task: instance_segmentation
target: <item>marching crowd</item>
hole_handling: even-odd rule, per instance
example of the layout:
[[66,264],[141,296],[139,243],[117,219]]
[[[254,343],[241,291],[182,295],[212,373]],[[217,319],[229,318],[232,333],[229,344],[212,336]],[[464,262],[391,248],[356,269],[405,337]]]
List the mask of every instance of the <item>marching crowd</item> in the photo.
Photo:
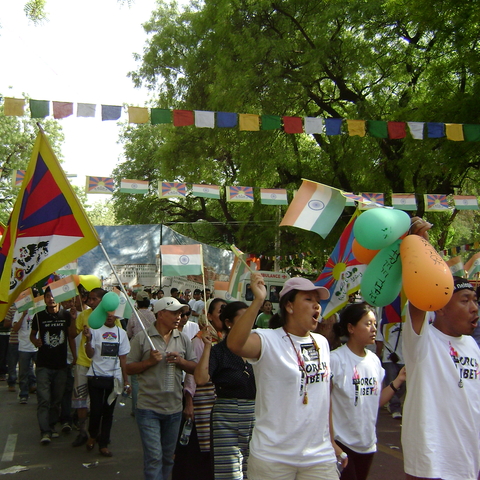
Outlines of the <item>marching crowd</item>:
[[[287,280],[280,292],[279,310],[273,314],[261,273],[252,273],[250,283],[253,299],[250,305],[238,301],[228,302],[195,289],[192,299],[182,297],[175,287],[167,297],[161,291],[156,299],[143,290],[135,294],[136,308],[128,322],[108,312],[101,328],[90,328],[89,319],[107,292],[100,287],[87,291],[79,284],[79,296],[58,306],[48,287],[44,290],[45,310],[31,317],[25,312],[9,311],[0,331],[0,360],[9,368],[0,372],[12,393],[19,382],[19,402],[24,405],[35,392],[41,444],[47,445],[59,434],[55,428],[70,431],[74,422],[79,431],[72,447],[98,448],[101,455],[111,458],[110,439],[115,402],[122,392],[132,397],[132,415],[136,419],[144,452],[144,479],[149,480],[241,480],[367,479],[376,449],[376,424],[379,406],[387,404],[393,418],[403,418],[402,441],[406,479],[478,480],[480,467],[480,349],[472,337],[478,326],[478,306],[475,288],[465,279],[454,277],[454,293],[446,306],[432,314],[408,305],[405,322],[387,324],[377,332],[376,311],[364,302],[353,302],[342,310],[337,321],[321,323],[320,301],[328,299],[330,291],[298,276]],[[416,218],[410,233],[427,237],[428,223]],[[408,384],[403,410],[401,402]]]

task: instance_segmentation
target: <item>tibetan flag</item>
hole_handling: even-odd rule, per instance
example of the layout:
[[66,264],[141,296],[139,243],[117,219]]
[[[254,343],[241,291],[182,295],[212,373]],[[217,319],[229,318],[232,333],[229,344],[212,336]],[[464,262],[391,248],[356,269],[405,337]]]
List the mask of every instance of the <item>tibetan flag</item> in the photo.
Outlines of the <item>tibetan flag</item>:
[[5,227],[6,228],[4,224],[0,222],[0,238],[2,237],[5,231]]
[[243,186],[226,186],[227,200],[229,202],[253,202],[254,200],[253,191],[253,187]]
[[32,318],[36,313],[38,313],[41,311],[45,310],[46,306],[44,300],[44,296],[42,295],[34,298],[33,305],[29,310],[29,314]]
[[346,202],[345,206],[354,206],[357,204],[354,202],[362,203],[366,203],[367,199],[360,195],[345,192],[341,191],[342,195],[346,198]]
[[445,212],[450,210],[449,207],[446,195],[442,194],[425,194],[424,196],[426,211],[441,212]]
[[380,206],[384,206],[384,194],[382,193],[362,193],[361,195],[365,200],[360,204],[360,208],[361,210],[365,210],[378,207]]
[[331,187],[304,179],[297,193],[290,204],[286,213],[279,226],[292,226],[315,232],[324,238],[328,235],[343,211],[346,201],[345,196],[338,190]]
[[473,279],[476,275],[476,274],[480,272],[480,253],[476,253],[465,263],[464,268],[467,273],[468,271],[468,277],[469,279]]
[[288,205],[287,190],[285,189],[265,189],[260,189],[261,197],[261,204],[270,205]]
[[67,276],[70,275],[76,275],[78,272],[78,261],[76,260],[71,262],[70,262],[63,266],[57,269],[56,272],[59,275]]
[[196,197],[211,198],[216,199],[220,199],[220,190],[219,186],[212,185],[192,184],[192,194]]
[[[241,300],[241,278],[244,273],[248,272],[248,268],[242,259],[244,254],[243,253],[240,255],[235,254],[234,262],[232,268],[228,284],[228,290],[227,294],[231,300]],[[232,252],[234,247],[232,246]]]
[[22,312],[29,309],[29,308],[33,307],[34,303],[34,299],[33,295],[32,290],[33,289],[29,288],[20,293],[20,294],[14,303],[15,303],[15,307],[17,308],[18,312]]
[[0,300],[3,304],[0,308],[0,314],[5,313],[13,302],[26,287],[34,284],[46,277],[60,267],[84,254],[99,244],[99,239],[58,162],[44,134],[40,132],[37,137],[27,171],[0,245]]
[[120,186],[120,192],[123,193],[144,194],[148,193],[149,185],[149,181],[138,180],[122,179]]
[[314,283],[318,286],[322,286],[328,289],[330,293],[330,299],[321,301],[322,313],[323,318],[327,318],[340,310],[347,304],[349,295],[355,292],[359,289],[363,274],[367,266],[361,264],[354,256],[352,250],[352,245],[354,237],[353,232],[353,227],[358,215],[357,210],[342,233],[322,272]]
[[476,196],[464,196],[457,195],[453,196],[454,203],[457,210],[478,210],[479,208],[478,204],[478,200]]
[[109,177],[100,177],[86,176],[86,188],[85,192],[88,194],[112,194],[114,190],[114,179]]
[[453,275],[462,277],[465,275],[465,271],[462,258],[459,256],[455,256],[450,259],[446,262],[452,274]]
[[15,187],[19,187],[21,186],[25,176],[25,170],[14,170],[12,173],[12,186]]
[[133,312],[132,306],[130,302],[122,291],[115,287],[114,287],[113,291],[118,295],[120,300],[119,305],[115,311],[114,315],[120,318],[125,318],[129,319]]
[[159,198],[180,197],[186,197],[186,183],[168,182],[159,182]]
[[49,284],[52,294],[57,304],[67,300],[74,298],[78,294],[76,286],[74,279],[72,275],[71,275]]
[[149,112],[147,108],[143,107],[138,107],[130,106],[129,105],[128,110],[129,123],[140,124],[144,124],[148,123],[150,119],[149,116]]
[[415,194],[397,193],[392,193],[392,204],[393,208],[402,210],[407,211],[412,211],[417,209],[417,204]]
[[4,116],[24,116],[25,99],[20,99],[5,97],[4,100]]
[[193,245],[164,245],[160,246],[162,263],[162,274],[165,276],[172,276],[203,275],[203,267],[202,244],[195,244]]

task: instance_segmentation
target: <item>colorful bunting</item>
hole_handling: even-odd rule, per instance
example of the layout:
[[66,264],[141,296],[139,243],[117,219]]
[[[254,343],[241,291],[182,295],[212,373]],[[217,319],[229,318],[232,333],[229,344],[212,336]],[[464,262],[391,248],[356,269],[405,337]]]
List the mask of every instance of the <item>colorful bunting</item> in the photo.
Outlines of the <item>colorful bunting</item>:
[[446,195],[440,194],[424,194],[425,206],[425,210],[432,212],[440,212],[438,211],[444,212],[450,210],[447,199]]
[[5,97],[4,100],[4,116],[24,116],[25,99],[20,99]]
[[392,205],[394,208],[406,211],[413,211],[417,209],[417,206],[415,194],[397,193],[392,193]]
[[365,210],[378,207],[379,206],[384,206],[384,194],[382,193],[363,193],[361,194],[364,199],[360,204],[360,210]]
[[73,113],[73,103],[69,102],[62,102],[54,101],[52,102],[53,106],[53,115],[55,119],[60,119],[65,118],[72,115]]
[[144,107],[137,107],[129,106],[128,111],[129,123],[140,124],[144,124],[148,123],[150,119],[148,109]]
[[261,199],[261,204],[272,205],[287,205],[288,203],[287,193],[286,189],[264,189],[260,189]]
[[366,122],[363,120],[347,120],[347,124],[348,130],[350,136],[357,136],[364,137],[366,133]]
[[159,182],[159,198],[180,197],[186,197],[186,183],[170,182]]
[[112,194],[114,191],[114,179],[109,177],[100,177],[86,176],[86,187],[85,192],[88,194]]
[[323,132],[323,119],[319,117],[305,117],[304,120],[304,125],[305,133],[310,134],[322,134]]
[[188,126],[193,125],[194,123],[194,115],[193,111],[187,110],[173,110],[173,123],[175,127]]
[[192,184],[192,194],[197,197],[209,198],[220,199],[220,190],[218,186],[212,185]]
[[195,126],[198,128],[214,128],[215,126],[215,113],[212,111],[196,111],[198,110],[194,111],[195,117]]
[[113,120],[114,121],[119,119],[121,115],[122,106],[103,105],[102,106],[102,121],[109,121]]
[[283,119],[284,129],[285,133],[292,134],[303,133],[303,129],[302,120],[300,117],[284,116],[283,115],[282,121]]
[[151,111],[151,121],[152,125],[161,124],[168,124],[173,122],[173,115],[171,110],[167,109],[156,108],[152,108]]
[[120,186],[120,192],[124,193],[143,194],[148,193],[149,187],[149,181],[139,180],[122,179]]
[[260,119],[259,115],[253,114],[239,114],[239,130],[242,131],[260,131],[259,124]]
[[50,109],[49,107],[50,103],[49,101],[39,100],[29,100],[30,111],[31,113],[31,118],[44,118],[50,115]]
[[423,139],[424,123],[425,122],[407,122],[409,129],[413,139]]
[[253,187],[243,186],[227,186],[226,188],[227,202],[253,202],[254,200],[253,191]]
[[77,117],[95,117],[96,111],[96,106],[95,104],[85,103],[78,103],[77,106]]
[[236,113],[226,112],[217,112],[217,126],[220,128],[233,128],[237,126],[237,115]]
[[387,124],[388,134],[389,138],[394,139],[402,139],[406,137],[406,126],[405,122],[401,122],[389,121]]
[[453,198],[456,210],[478,210],[479,208],[478,201],[476,196],[466,196],[454,195]]

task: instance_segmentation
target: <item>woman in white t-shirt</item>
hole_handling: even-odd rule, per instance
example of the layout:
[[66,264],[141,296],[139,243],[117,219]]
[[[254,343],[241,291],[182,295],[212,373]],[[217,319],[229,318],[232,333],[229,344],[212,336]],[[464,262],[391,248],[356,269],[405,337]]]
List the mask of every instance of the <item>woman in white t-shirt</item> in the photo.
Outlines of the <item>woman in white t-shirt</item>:
[[344,336],[348,337],[347,343],[331,352],[333,429],[336,443],[348,455],[349,461],[341,476],[341,480],[365,480],[368,475],[376,448],[376,425],[379,407],[387,403],[405,380],[405,367],[401,370],[397,378],[382,390],[381,386],[385,372],[378,357],[365,346],[375,344],[376,332],[376,320],[372,307],[365,303],[348,305],[340,314],[340,321],[333,326],[338,337]]
[[234,353],[247,359],[253,366],[257,389],[255,409],[255,426],[250,444],[250,454],[248,464],[248,480],[284,479],[289,480],[311,480],[315,479],[338,480],[336,457],[341,459],[343,466],[348,462],[340,448],[334,449],[330,432],[330,354],[328,344],[325,338],[313,332],[320,318],[321,309],[318,301],[329,298],[329,291],[323,287],[317,287],[309,280],[297,277],[287,280],[280,294],[280,309],[272,318],[269,329],[252,329],[259,309],[266,295],[265,283],[261,274],[254,272],[251,276],[250,284],[254,299],[249,307],[233,326],[226,340],[228,348]]

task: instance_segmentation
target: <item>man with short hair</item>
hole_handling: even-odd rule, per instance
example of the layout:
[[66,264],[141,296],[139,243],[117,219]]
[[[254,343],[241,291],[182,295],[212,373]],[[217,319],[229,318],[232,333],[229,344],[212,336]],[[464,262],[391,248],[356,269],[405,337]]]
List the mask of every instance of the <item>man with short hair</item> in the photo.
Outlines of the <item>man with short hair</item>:
[[[454,276],[454,286],[452,298],[444,307],[436,311],[433,323],[429,324],[426,312],[420,310],[410,303],[403,331],[403,351],[409,384],[403,412],[402,441],[406,479],[478,480],[480,466],[480,350],[471,335],[478,324],[478,304],[474,287],[465,279]],[[427,232],[431,225],[415,216],[412,220],[412,231],[428,239]]]
[[[130,352],[127,357],[127,373],[131,375],[138,374],[139,390],[136,413],[136,417],[144,452],[144,480],[167,480],[173,467],[174,452],[179,432],[183,408],[182,401],[182,371],[193,374],[197,360],[189,339],[177,329],[180,321],[182,311],[188,308],[172,297],[163,297],[156,302],[154,310],[156,317],[155,323],[149,326],[146,333],[142,331],[132,339]],[[148,336],[155,347],[152,351]]]

